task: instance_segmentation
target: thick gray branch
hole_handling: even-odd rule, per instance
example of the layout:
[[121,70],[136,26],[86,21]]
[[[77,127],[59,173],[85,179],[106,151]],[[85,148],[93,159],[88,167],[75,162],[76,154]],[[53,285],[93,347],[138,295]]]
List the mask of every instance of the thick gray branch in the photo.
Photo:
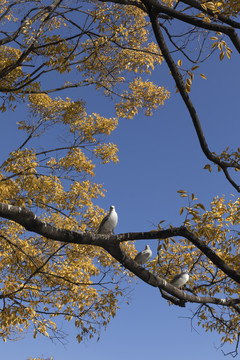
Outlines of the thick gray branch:
[[163,13],[179,20],[197,27],[216,32],[221,32],[227,35],[231,40],[238,52],[240,53],[240,40],[234,28],[234,27],[224,25],[216,23],[209,23],[202,20],[191,15],[188,15],[171,8],[162,5],[156,0],[144,0],[143,2],[150,14],[154,9],[154,13],[158,15]]
[[[221,21],[232,25],[228,26],[224,25],[214,22],[209,23],[193,16],[192,15],[188,15],[180,11],[178,11],[173,8],[168,7],[163,5],[157,0],[141,0],[144,5],[144,12],[146,7],[148,13],[150,13],[154,8],[154,12],[158,15],[163,14],[167,15],[171,18],[174,18],[197,27],[216,32],[221,32],[227,35],[231,40],[238,52],[240,52],[240,40],[233,26],[235,22],[227,22],[225,17],[221,16]],[[125,0],[99,0],[103,2],[107,2],[120,3],[128,6],[130,5],[134,5],[133,1]],[[239,23],[236,22],[236,27],[239,27]],[[185,3],[191,2],[186,0]],[[204,12],[204,8],[200,10]],[[211,15],[211,11],[207,12]],[[189,5],[193,6],[193,3]],[[139,5],[135,5],[136,6],[140,7]]]
[[191,242],[198,248],[217,266],[236,282],[240,283],[240,273],[236,271],[229,266],[217,255],[201,240],[194,235],[194,234],[184,227],[172,228],[165,230],[122,234],[116,235],[98,235],[87,233],[81,233],[57,228],[43,221],[31,211],[20,207],[0,203],[0,216],[6,219],[12,220],[21,225],[27,230],[43,236],[51,240],[69,243],[100,246],[106,250],[119,262],[127,269],[148,284],[154,287],[157,287],[174,297],[180,299],[180,303],[187,302],[220,304],[218,305],[230,306],[240,303],[240,299],[222,299],[211,297],[201,297],[189,294],[169,284],[166,280],[154,275],[149,271],[140,266],[132,259],[127,256],[121,249],[121,242],[146,239],[163,239],[176,236],[183,236]]

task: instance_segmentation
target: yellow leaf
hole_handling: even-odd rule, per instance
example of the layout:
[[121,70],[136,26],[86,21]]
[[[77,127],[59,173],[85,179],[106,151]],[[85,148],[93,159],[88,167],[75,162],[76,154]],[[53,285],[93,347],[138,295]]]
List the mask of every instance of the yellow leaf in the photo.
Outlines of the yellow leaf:
[[182,60],[180,58],[178,61],[178,66],[181,67],[182,65]]
[[226,50],[226,54],[229,59],[231,58],[231,52],[227,51]]
[[212,170],[212,169],[210,165],[208,164],[204,166],[204,169],[208,169],[210,173]]
[[201,73],[200,75],[203,79],[207,79],[205,75]]
[[198,202],[198,206],[204,210],[205,212],[205,208],[203,204],[199,203]]
[[163,220],[158,223],[161,224],[166,221],[164,220]]
[[184,209],[182,206],[180,210],[180,215],[183,213]]
[[220,54],[220,61],[222,61],[224,57],[225,54],[223,50]]

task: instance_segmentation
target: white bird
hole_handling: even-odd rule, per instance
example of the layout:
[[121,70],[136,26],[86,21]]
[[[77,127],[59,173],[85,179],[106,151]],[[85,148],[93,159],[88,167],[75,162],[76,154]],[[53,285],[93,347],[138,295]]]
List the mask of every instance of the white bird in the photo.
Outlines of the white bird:
[[152,256],[152,252],[149,245],[146,245],[144,250],[140,252],[135,256],[134,260],[140,265],[142,265],[146,263],[151,257]]
[[188,270],[184,270],[179,274],[175,275],[171,281],[169,282],[174,286],[179,288],[180,287],[181,287],[186,284],[189,279],[189,274]]
[[116,211],[115,210],[115,206],[110,206],[110,210],[108,214],[104,217],[100,225],[98,230],[98,234],[108,234],[112,233],[116,226],[118,222],[118,216]]

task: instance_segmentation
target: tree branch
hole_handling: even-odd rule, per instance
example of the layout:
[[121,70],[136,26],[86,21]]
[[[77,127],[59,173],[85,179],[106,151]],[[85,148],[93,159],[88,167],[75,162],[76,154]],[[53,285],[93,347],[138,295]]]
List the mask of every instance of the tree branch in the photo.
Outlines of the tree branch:
[[[10,65],[7,66],[1,70],[0,74],[0,78],[3,78],[12,71],[18,67],[21,66],[22,63],[34,49],[34,44],[38,38],[41,34],[41,30],[46,22],[49,20],[50,16],[63,0],[54,0],[52,4],[46,7],[33,17],[34,21],[40,16],[42,16],[47,13],[47,15],[40,25],[37,33],[34,37],[34,38],[31,44],[23,51],[21,55],[15,62]],[[22,24],[19,31],[19,28],[16,33],[16,38],[21,33],[23,29],[24,23],[22,23]],[[33,19],[30,20],[33,21]]]
[[[164,14],[189,24],[208,30],[217,32],[221,32],[227,35],[231,40],[238,52],[240,52],[240,40],[233,26],[232,25],[236,22],[230,23],[233,24],[229,26],[213,23],[209,23],[202,20],[191,15],[188,15],[169,7],[163,5],[158,2],[158,0],[141,0],[148,13],[152,12],[154,8],[154,13],[158,15],[160,14]],[[100,0],[104,2],[109,2],[118,3],[126,5],[134,5],[134,2],[126,0]],[[240,26],[239,23],[236,23],[238,28]],[[203,11],[202,7],[200,11]],[[208,14],[211,14],[210,10]],[[135,6],[139,7],[137,4]],[[226,21],[223,22],[227,23]]]
[[154,33],[158,44],[163,56],[167,63],[173,77],[175,81],[176,85],[187,108],[192,119],[199,141],[202,150],[207,158],[214,163],[220,166],[229,182],[231,183],[238,192],[240,192],[240,186],[238,186],[230,176],[227,167],[235,167],[240,169],[240,165],[230,162],[222,161],[210,151],[203,132],[196,110],[185,88],[183,78],[169,51],[163,36],[160,25],[158,19],[158,13],[154,10],[149,12],[149,16],[151,21]]
[[184,13],[160,4],[157,0],[144,0],[143,2],[147,9],[149,9],[149,14],[154,11],[155,14],[163,13],[168,15],[179,20],[197,27],[216,32],[221,32],[227,35],[231,40],[238,52],[240,53],[240,40],[234,28],[224,25],[213,23],[209,23],[202,20],[198,18],[196,18],[191,15],[184,14]]
[[232,306],[240,303],[240,299],[223,299],[211,297],[201,297],[187,293],[177,288],[170,284],[164,279],[154,275],[149,271],[139,265],[124,253],[120,246],[121,242],[136,240],[151,239],[165,239],[171,237],[182,236],[187,239],[199,249],[217,266],[227,275],[238,283],[240,283],[240,272],[236,271],[229,266],[202,241],[198,238],[185,227],[172,228],[165,230],[154,231],[134,233],[129,233],[114,235],[103,235],[87,233],[81,233],[57,228],[43,221],[31,211],[25,208],[0,203],[0,216],[13,221],[21,225],[28,231],[32,231],[49,239],[66,243],[90,245],[99,246],[103,248],[120,263],[139,278],[153,287],[157,287],[171,295],[175,298],[179,299],[181,304],[184,302],[201,303],[209,303],[227,306]]
[[114,1],[110,0],[98,0],[101,2],[111,2],[120,4],[130,6],[134,6],[139,8],[145,12],[146,12],[146,9],[144,5],[139,2],[132,0],[112,0]]
[[195,0],[180,0],[180,2],[184,3],[191,6],[192,7],[199,10],[204,13],[211,15],[213,17],[217,16],[217,19],[226,24],[232,26],[230,27],[239,28],[240,30],[240,23],[231,19],[226,17],[220,13],[214,13],[211,9],[207,9],[207,11],[202,7],[200,3]]

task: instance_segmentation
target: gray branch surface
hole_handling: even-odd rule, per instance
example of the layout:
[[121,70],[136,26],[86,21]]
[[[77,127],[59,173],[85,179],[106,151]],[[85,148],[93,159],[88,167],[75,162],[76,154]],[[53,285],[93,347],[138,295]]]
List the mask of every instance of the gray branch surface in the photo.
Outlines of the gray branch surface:
[[[102,235],[87,233],[79,233],[75,231],[71,231],[55,227],[43,221],[31,211],[25,208],[9,205],[4,203],[0,203],[0,217],[16,222],[21,225],[27,230],[45,237],[50,240],[82,245],[90,245],[102,247],[113,257],[126,268],[142,280],[151,286],[159,288],[164,298],[169,300],[172,299],[174,303],[184,307],[185,302],[208,304],[214,304],[228,306],[232,306],[240,303],[240,299],[224,299],[213,297],[201,297],[187,293],[173,286],[164,279],[152,274],[151,272],[139,265],[132,259],[124,253],[121,247],[121,243],[126,241],[141,240],[165,239],[171,237],[181,236],[187,239],[191,242],[199,249],[220,269],[227,275],[238,283],[240,283],[240,272],[234,270],[227,264],[212,250],[200,239],[197,237],[184,226],[156,231],[127,233],[115,235]],[[167,296],[164,292],[170,294],[173,298]]]

